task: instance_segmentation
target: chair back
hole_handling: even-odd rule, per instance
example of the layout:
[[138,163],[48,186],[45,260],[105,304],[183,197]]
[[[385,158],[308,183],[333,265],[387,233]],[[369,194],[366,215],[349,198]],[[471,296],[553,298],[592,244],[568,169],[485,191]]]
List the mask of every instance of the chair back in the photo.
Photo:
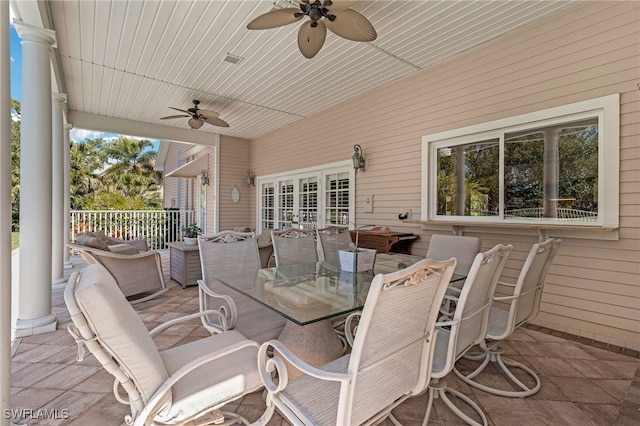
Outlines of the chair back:
[[450,320],[450,328],[443,329],[442,333],[449,333],[447,343],[446,352],[437,354],[434,366],[433,377],[441,378],[453,369],[454,363],[472,347],[484,340],[487,330],[492,297],[505,263],[512,249],[511,245],[499,244],[487,251],[477,254],[472,265],[457,302],[453,316]]
[[315,237],[315,230],[309,229],[288,228],[284,230],[274,230],[271,232],[276,266],[282,266],[316,262],[318,259]]
[[[79,356],[81,360],[84,344],[108,372],[112,374],[127,392],[133,411],[140,411],[157,389],[168,377],[168,373],[157,349],[145,325],[119,289],[115,280],[104,266],[97,263],[88,266],[80,272],[73,272],[63,294],[73,323],[68,329],[79,345]],[[159,413],[171,406],[171,393],[168,393]]]
[[426,256],[429,259],[444,260],[452,257],[456,257],[457,263],[455,274],[469,275],[468,274],[475,257],[481,251],[481,240],[475,237],[433,234],[431,238]]
[[423,260],[403,270],[387,274],[377,274],[372,283],[362,313],[349,361],[348,372],[354,376],[349,384],[342,385],[337,424],[361,424],[402,397],[421,392],[429,382],[435,337],[434,330],[439,308],[455,267],[455,258],[445,262]]
[[251,232],[238,232],[227,230],[213,234],[201,235],[198,239],[198,243],[201,263],[202,277],[205,282],[212,282],[216,281],[215,272],[223,268],[228,269],[230,265],[236,266],[238,268],[248,268],[259,269],[261,264],[255,233]]
[[[561,240],[551,238],[542,243],[534,243],[525,261],[514,288],[508,309],[507,323],[501,325],[502,332],[498,335],[492,335],[493,324],[489,331],[488,337],[493,340],[501,340],[511,334],[515,328],[519,327],[523,323],[531,320],[537,316],[547,272],[560,246]],[[491,323],[495,322],[492,309]]]
[[351,233],[347,227],[330,226],[328,227],[316,229],[319,248],[319,252],[321,259],[332,264],[338,265],[338,250],[348,250],[352,244]]

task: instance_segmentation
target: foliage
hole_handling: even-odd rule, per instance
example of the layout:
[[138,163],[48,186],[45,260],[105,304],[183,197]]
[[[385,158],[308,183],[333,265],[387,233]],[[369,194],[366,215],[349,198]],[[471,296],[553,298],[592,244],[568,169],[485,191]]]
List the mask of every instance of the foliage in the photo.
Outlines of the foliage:
[[11,237],[11,249],[13,250],[18,247],[19,247],[19,232],[12,232]]
[[18,229],[19,219],[20,187],[19,183],[20,167],[20,135],[21,123],[20,119],[21,115],[21,106],[18,101],[11,99],[11,114],[12,118],[11,125],[11,185],[12,183],[11,197],[12,229]]
[[195,224],[196,223],[192,223],[187,226],[182,228],[183,233],[184,237],[191,238],[196,238],[199,236],[198,235],[202,234],[202,229]]

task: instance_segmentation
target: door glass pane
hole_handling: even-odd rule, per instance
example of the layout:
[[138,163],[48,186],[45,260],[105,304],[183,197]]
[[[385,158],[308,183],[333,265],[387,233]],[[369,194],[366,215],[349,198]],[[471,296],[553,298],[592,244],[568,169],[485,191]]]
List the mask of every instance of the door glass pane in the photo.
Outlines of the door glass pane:
[[318,178],[314,175],[313,177],[301,178],[299,179],[298,204],[298,216],[299,222],[304,229],[313,229],[317,228],[317,223],[318,219],[317,215],[318,207]]
[[262,184],[261,189],[261,229],[270,228],[275,228],[275,186],[273,182],[269,183]]
[[291,180],[278,181],[278,228],[283,229],[291,227],[294,221],[298,223],[297,217],[294,219],[294,186],[292,178]]
[[349,172],[327,174],[325,180],[325,225],[340,225],[349,226]]

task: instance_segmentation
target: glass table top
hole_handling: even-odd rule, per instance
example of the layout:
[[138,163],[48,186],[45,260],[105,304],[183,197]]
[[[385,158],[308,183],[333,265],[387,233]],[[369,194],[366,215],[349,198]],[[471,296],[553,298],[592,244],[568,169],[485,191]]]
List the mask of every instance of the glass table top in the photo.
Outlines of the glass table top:
[[[425,258],[417,256],[379,253],[376,257],[373,271],[363,272],[349,272],[341,270],[338,266],[325,262],[292,265],[261,269],[248,269],[240,270],[232,265],[216,272],[216,278],[225,285],[250,297],[299,325],[304,325],[345,314],[362,309],[371,283],[376,274],[398,271]],[[466,277],[453,275],[452,282]]]

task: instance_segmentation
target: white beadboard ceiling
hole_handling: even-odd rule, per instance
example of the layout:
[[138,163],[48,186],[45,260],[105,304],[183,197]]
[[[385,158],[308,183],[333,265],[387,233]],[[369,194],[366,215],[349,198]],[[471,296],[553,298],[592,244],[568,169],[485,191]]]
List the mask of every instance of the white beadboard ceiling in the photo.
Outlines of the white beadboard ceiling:
[[[404,77],[500,36],[567,5],[570,1],[533,0],[465,1],[400,1],[360,1],[352,7],[368,18],[377,30],[378,38],[370,43],[351,42],[328,32],[325,45],[314,59],[305,59],[297,49],[298,23],[272,30],[252,31],[246,29],[247,22],[271,9],[275,1],[201,0],[124,1],[55,0],[47,2],[44,12],[57,34],[57,55],[70,111],[188,129],[187,119],[159,120],[164,116],[176,114],[169,106],[185,109],[192,106],[192,99],[201,100],[200,108],[219,112],[221,118],[230,124],[229,129],[204,124],[201,131],[252,139],[305,118],[376,87]],[[227,54],[242,57],[238,65],[223,61]],[[278,5],[286,6],[288,1],[278,0]],[[24,1],[13,1],[14,9]]]

